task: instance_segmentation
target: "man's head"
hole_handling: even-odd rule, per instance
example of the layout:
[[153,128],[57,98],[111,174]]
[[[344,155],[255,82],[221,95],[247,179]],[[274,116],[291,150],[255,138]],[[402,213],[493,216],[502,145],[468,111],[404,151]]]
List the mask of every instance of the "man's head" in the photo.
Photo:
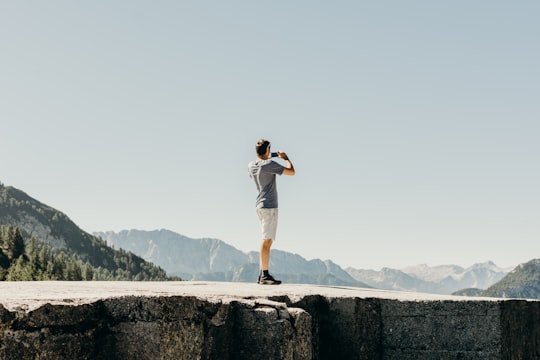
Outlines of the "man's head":
[[270,147],[270,143],[269,141],[264,139],[260,139],[256,144],[256,147],[255,147],[257,155],[260,157],[264,156],[269,151]]

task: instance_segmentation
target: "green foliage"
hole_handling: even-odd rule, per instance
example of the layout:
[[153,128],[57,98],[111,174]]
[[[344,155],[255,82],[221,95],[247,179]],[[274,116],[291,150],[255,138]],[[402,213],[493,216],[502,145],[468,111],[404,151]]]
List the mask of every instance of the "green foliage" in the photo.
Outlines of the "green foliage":
[[102,267],[94,267],[90,262],[82,260],[78,254],[67,254],[63,251],[53,248],[48,244],[33,237],[25,241],[22,237],[18,228],[10,226],[0,225],[0,280],[15,281],[54,280],[80,281],[103,280],[131,280],[150,281],[169,280],[162,269],[144,261],[129,252],[120,249],[113,258],[115,266],[114,270]]
[[0,237],[2,240],[1,247],[5,256],[11,261],[16,259],[24,253],[24,241],[20,232],[19,228],[9,227],[0,227]]
[[[129,252],[113,249],[102,239],[91,235],[83,231],[64,214],[32,198],[18,189],[0,184],[0,225],[0,241],[0,279],[20,279],[29,277],[23,270],[30,267],[32,280],[143,280],[151,281],[170,280],[181,280],[178,278],[168,278],[163,269]],[[39,224],[37,232],[29,223],[29,218],[32,224]],[[23,259],[16,263],[22,255]],[[29,238],[25,242],[24,237]]]

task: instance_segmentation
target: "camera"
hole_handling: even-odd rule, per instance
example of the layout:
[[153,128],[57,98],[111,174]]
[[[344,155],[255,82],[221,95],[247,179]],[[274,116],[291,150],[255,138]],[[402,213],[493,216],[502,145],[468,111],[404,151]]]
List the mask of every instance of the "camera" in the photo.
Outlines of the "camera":
[[271,157],[277,157],[280,155],[276,152],[272,152],[271,155]]

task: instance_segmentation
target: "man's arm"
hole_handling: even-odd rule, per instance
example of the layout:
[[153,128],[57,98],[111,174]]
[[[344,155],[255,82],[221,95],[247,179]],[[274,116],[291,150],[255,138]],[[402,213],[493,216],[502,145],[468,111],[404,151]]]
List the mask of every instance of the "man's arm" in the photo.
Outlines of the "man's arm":
[[279,151],[278,154],[280,158],[284,160],[286,164],[286,168],[283,171],[282,175],[291,175],[289,176],[295,175],[295,171],[294,167],[292,163],[286,154],[286,153]]

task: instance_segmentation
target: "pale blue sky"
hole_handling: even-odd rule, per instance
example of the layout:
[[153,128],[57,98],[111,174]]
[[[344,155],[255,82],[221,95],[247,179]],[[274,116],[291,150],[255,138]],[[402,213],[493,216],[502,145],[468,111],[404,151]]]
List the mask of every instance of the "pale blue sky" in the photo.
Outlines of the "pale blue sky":
[[533,1],[406,1],[373,2],[283,1],[1,1],[0,8],[0,117],[3,129],[0,145],[0,180],[66,213],[85,231],[166,228],[191,237],[216,237],[244,251],[258,250],[260,234],[254,208],[255,188],[247,174],[247,164],[254,156],[254,144],[261,136],[272,141],[273,149],[286,151],[297,168],[297,176],[279,178],[280,222],[275,248],[358,268],[402,267],[421,263],[469,265],[489,259],[504,267],[540,257],[539,74],[540,3]]

